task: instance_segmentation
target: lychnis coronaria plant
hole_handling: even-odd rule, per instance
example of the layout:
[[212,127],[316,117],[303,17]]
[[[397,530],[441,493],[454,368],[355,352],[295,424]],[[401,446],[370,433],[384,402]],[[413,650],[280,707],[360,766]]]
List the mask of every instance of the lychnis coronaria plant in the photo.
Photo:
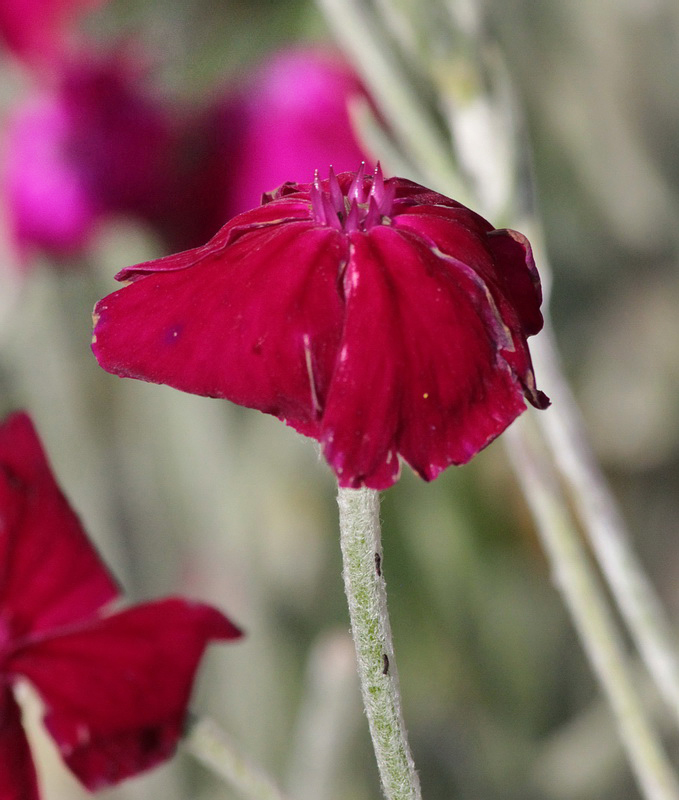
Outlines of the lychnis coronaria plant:
[[222,398],[275,415],[319,443],[341,486],[386,489],[398,479],[401,457],[428,481],[449,465],[464,463],[494,439],[525,409],[525,401],[543,409],[548,401],[536,388],[526,338],[542,327],[540,284],[527,239],[515,231],[495,230],[486,220],[457,202],[407,180],[364,174],[363,169],[309,184],[287,184],[265,197],[262,206],[236,216],[202,247],[121,270],[116,279],[131,283],[96,304],[93,349],[100,364],[109,372],[175,387],[196,394]]

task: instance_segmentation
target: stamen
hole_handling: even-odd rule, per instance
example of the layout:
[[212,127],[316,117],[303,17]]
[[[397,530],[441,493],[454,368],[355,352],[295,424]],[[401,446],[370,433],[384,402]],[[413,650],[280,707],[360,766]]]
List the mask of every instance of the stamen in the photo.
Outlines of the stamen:
[[365,202],[364,184],[365,178],[365,162],[361,162],[360,167],[355,176],[351,184],[347,193],[347,197],[350,199],[355,199],[360,204]]
[[[333,205],[330,195],[322,191],[321,195],[325,217],[326,217],[326,224],[327,224],[341,231],[343,228],[341,215],[336,210]],[[344,209],[343,202],[342,204],[342,210]]]
[[384,180],[380,162],[378,161],[375,168],[373,182],[371,190],[371,194],[380,206],[384,193]]
[[356,199],[352,199],[350,207],[345,224],[347,230],[354,230],[358,229],[359,225],[359,212],[358,205]]
[[393,182],[385,181],[380,164],[376,165],[374,176],[365,176],[365,164],[362,162],[347,191],[343,193],[341,183],[330,166],[328,180],[321,182],[318,171],[315,171],[314,180],[310,188],[310,197],[313,214],[317,222],[343,232],[356,231],[365,231],[376,225],[389,223],[393,202],[395,198],[395,186]]
[[332,200],[335,210],[338,214],[343,213],[345,209],[344,204],[344,198],[340,187],[332,166],[329,169],[329,175],[328,184]]
[[381,221],[381,214],[374,196],[369,196],[368,211],[363,221],[365,229],[368,229],[380,223]]
[[318,173],[316,173],[316,177],[310,191],[310,195],[311,203],[315,219],[322,224],[329,224],[325,211],[322,192],[319,185],[316,184]]

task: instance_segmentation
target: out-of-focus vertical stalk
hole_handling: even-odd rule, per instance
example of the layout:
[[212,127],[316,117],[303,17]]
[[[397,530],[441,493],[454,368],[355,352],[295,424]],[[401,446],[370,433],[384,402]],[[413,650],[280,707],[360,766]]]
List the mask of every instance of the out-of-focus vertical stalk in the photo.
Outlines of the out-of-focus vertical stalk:
[[[560,476],[567,487],[580,521],[637,649],[667,704],[679,721],[679,644],[655,589],[632,546],[627,528],[616,501],[592,452],[578,408],[562,369],[546,298],[545,307],[545,329],[531,344],[538,380],[554,401],[549,413],[539,415],[538,421]],[[477,62],[469,67],[480,73],[502,68],[497,59],[491,64],[482,59],[483,48],[472,46],[482,32],[480,4],[474,0],[444,0],[452,25],[457,27],[457,35],[471,40],[466,52],[477,53]],[[503,224],[513,225],[525,213],[514,196],[508,198]],[[522,161],[514,156],[497,178],[509,188],[526,182],[526,175],[507,183],[507,175]],[[516,126],[509,123],[519,115],[508,107],[504,136],[516,135]],[[538,261],[544,284],[551,284],[551,272],[545,255]],[[484,153],[460,148],[458,155],[469,160],[484,160]],[[497,130],[478,130],[475,137],[480,143],[498,135]],[[539,222],[532,211],[528,223],[539,237]],[[491,213],[480,195],[474,206],[487,215]],[[464,163],[466,171],[472,174],[478,172],[473,163]],[[479,92],[485,81],[479,79],[475,83]],[[454,129],[455,109],[451,108],[451,123]],[[517,150],[520,145],[515,140],[510,149]],[[483,118],[476,118],[477,126],[483,126]]]
[[548,319],[545,328],[532,350],[536,369],[552,396],[553,408],[539,419],[554,460],[570,491],[579,516],[600,565],[637,647],[665,700],[679,721],[679,653],[675,634],[654,588],[632,547],[624,520],[589,445],[577,405],[563,373],[551,325]]
[[229,738],[213,721],[206,718],[191,717],[187,724],[183,740],[184,747],[191,752],[194,757],[221,777],[242,795],[253,800],[288,800],[272,779],[259,768],[254,765],[237,750]]
[[445,184],[454,186],[458,197],[465,194],[446,135],[433,124],[431,113],[410,81],[386,35],[389,26],[385,24],[376,27],[376,18],[368,12],[368,5],[362,0],[317,0],[339,42],[351,57],[382,113],[388,120],[389,127],[399,142],[408,153],[422,178],[435,188]]
[[379,494],[371,489],[340,489],[338,496],[340,515],[340,538],[343,560],[343,572],[362,694],[385,797],[389,800],[421,800],[419,780],[408,743],[402,714],[400,692],[386,599],[386,586],[382,571],[382,551],[380,537]]
[[545,551],[549,559],[555,581],[561,592],[594,670],[616,716],[621,737],[641,790],[648,800],[676,800],[679,796],[679,786],[671,765],[651,724],[627,662],[623,646],[603,589],[570,515],[551,461],[539,447],[539,438],[530,415],[521,420],[505,433],[523,491],[532,510]]
[[354,647],[349,632],[342,630],[323,634],[315,644],[310,655],[304,683],[304,694],[293,736],[288,773],[287,790],[297,800],[326,800],[333,795],[332,785],[340,776],[338,771],[349,740],[362,717],[355,663]]

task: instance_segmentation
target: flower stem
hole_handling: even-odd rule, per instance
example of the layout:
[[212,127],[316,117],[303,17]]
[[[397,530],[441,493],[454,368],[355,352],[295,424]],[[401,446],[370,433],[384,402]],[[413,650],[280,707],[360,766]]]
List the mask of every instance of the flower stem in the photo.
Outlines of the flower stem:
[[239,753],[225,732],[220,729],[215,722],[209,719],[190,715],[186,725],[183,741],[184,746],[200,761],[225,780],[241,794],[253,800],[288,800],[272,779]]
[[382,571],[382,557],[379,516],[379,494],[372,489],[339,489],[338,495],[343,572],[362,694],[384,792],[387,800],[419,800],[421,796],[419,781],[407,740],[401,707],[401,701],[386,600],[386,586]]
[[622,741],[644,797],[648,800],[679,800],[679,785],[656,732],[653,728],[630,669],[623,644],[601,583],[572,520],[550,461],[538,446],[539,437],[529,416],[525,415],[505,433],[522,487],[537,523],[539,532],[557,584],[594,670],[615,714]]

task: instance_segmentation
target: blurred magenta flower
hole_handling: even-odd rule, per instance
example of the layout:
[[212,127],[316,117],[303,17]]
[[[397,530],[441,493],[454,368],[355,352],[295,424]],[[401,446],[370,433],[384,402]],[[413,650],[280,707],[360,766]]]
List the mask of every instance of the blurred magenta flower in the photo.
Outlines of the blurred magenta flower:
[[487,221],[455,201],[404,179],[364,175],[363,169],[312,184],[288,183],[264,199],[263,206],[235,217],[203,247],[122,270],[116,279],[132,283],[100,301],[95,308],[94,352],[102,367],[116,374],[169,385],[195,394],[221,397],[274,415],[318,441],[341,486],[385,489],[399,476],[399,455],[428,481],[450,465],[464,463],[501,433],[525,408],[524,398],[540,409],[549,402],[536,388],[526,338],[542,328],[540,283],[527,240],[517,232],[493,229]]
[[44,94],[34,98],[15,112],[9,121],[5,135],[4,190],[8,201],[7,208],[12,239],[21,263],[26,265],[34,252],[43,252],[58,258],[75,257],[87,247],[102,211],[101,202],[91,193],[77,167],[70,157],[68,145],[71,123],[68,113],[58,97]]
[[177,115],[172,103],[148,82],[148,66],[128,49],[120,48],[114,52],[103,56],[85,54],[64,68],[60,96],[71,125],[64,153],[75,166],[88,189],[109,212],[125,213],[152,220],[169,200],[164,196],[168,185],[168,176],[174,169]]
[[310,49],[282,51],[225,98],[191,109],[155,89],[147,79],[148,68],[127,47],[121,46],[112,54],[96,55],[88,50],[62,59],[53,71],[52,85],[15,110],[6,132],[4,148],[4,179],[11,230],[20,261],[25,265],[36,252],[69,264],[86,249],[101,221],[119,214],[147,224],[170,251],[197,246],[215,233],[225,218],[260,203],[262,188],[272,189],[290,176],[303,178],[321,163],[347,170],[365,157],[353,134],[346,105],[351,97],[367,95],[348,65],[334,54]]
[[179,188],[175,177],[178,128],[172,106],[145,84],[143,67],[131,56],[120,51],[103,57],[86,53],[62,65],[54,89],[44,91],[16,111],[8,129],[4,149],[4,181],[14,241],[24,263],[34,250],[62,259],[77,255],[86,247],[99,220],[112,214],[127,215],[155,224],[172,207]]
[[214,99],[173,116],[177,129],[173,155],[163,173],[167,184],[145,216],[170,252],[197,246],[213,235],[227,219],[260,203],[263,190],[273,189],[287,179],[305,179],[319,164],[348,170],[366,158],[353,132],[349,117],[348,102],[353,97],[368,97],[348,64],[332,51],[304,48],[282,50]]
[[349,65],[336,52],[306,47],[279,51],[248,78],[222,109],[225,118],[223,126],[229,137],[232,156],[227,162],[228,188],[222,220],[259,204],[263,190],[270,191],[287,180],[304,181],[317,168],[326,171],[331,164],[337,172],[350,170],[367,158],[354,133],[349,117],[348,102],[355,97],[367,98],[366,91]]
[[0,41],[19,57],[31,62],[49,62],[57,60],[71,47],[75,22],[82,12],[103,4],[104,0],[3,0],[0,4]]
[[12,687],[20,677],[28,679],[39,693],[44,706],[44,723],[69,767],[88,789],[95,790],[154,766],[172,755],[181,732],[195,671],[209,641],[236,639],[241,632],[216,609],[176,598],[146,603],[113,614],[108,607],[120,594],[54,479],[33,426],[25,413],[11,415],[0,427],[0,713],[0,796],[5,800],[38,800],[35,771]]

